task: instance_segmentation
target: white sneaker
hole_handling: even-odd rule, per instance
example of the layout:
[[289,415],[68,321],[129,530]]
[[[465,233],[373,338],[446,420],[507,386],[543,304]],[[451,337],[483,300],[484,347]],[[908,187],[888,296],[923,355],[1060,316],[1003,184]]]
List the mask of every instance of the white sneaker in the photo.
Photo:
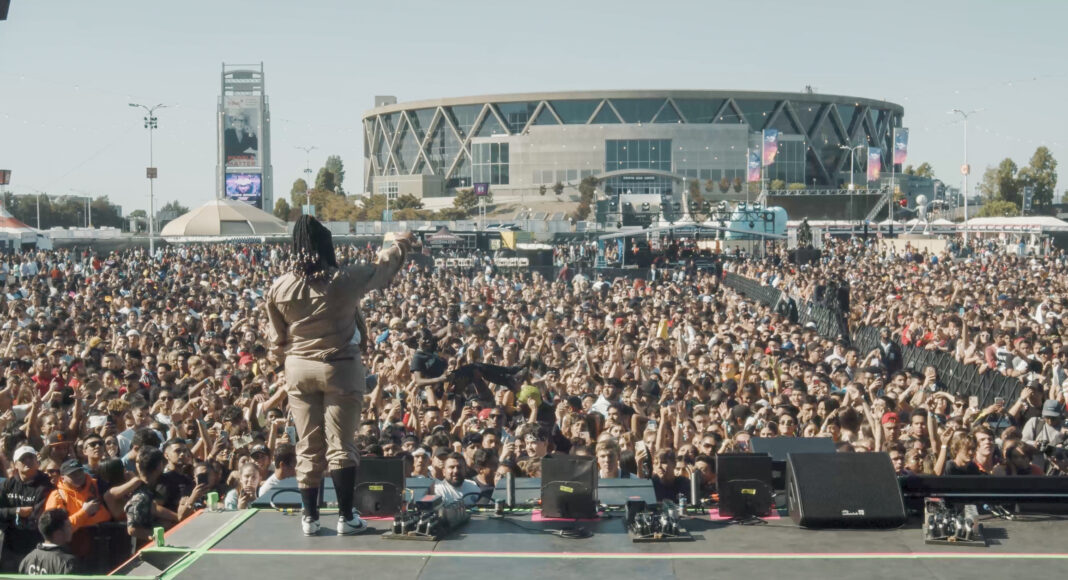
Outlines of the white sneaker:
[[347,521],[342,517],[339,516],[337,527],[337,535],[354,535],[362,533],[368,529],[368,524],[357,515],[354,514],[353,518]]
[[317,536],[321,527],[320,522],[316,519],[314,519],[310,516],[302,516],[302,529],[304,536]]

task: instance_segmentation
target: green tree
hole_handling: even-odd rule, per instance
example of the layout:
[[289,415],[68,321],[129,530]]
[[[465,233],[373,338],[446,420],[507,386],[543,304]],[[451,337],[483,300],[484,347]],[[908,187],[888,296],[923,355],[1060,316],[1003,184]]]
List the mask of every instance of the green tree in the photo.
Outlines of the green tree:
[[998,199],[985,202],[977,215],[979,217],[1011,217],[1020,215],[1019,207],[1014,203],[1009,201]]
[[1021,183],[1017,176],[1018,166],[1009,158],[1005,158],[995,167],[987,167],[978,188],[987,202],[1001,200],[1012,202],[1016,207],[1020,206]]
[[397,210],[410,209],[420,210],[424,208],[424,205],[421,199],[412,194],[405,194],[397,197],[390,203],[390,207]]
[[320,170],[316,178],[315,189],[323,191],[328,191],[332,193],[336,193],[336,186],[335,175],[325,167],[320,169]]
[[589,203],[585,201],[580,201],[574,212],[572,216],[575,221],[583,221],[590,215],[591,211],[591,207]]
[[478,206],[478,198],[474,193],[472,188],[463,188],[458,190],[453,203],[454,208],[464,211],[466,216],[472,215]]
[[118,207],[110,203],[108,196],[100,196],[91,202],[90,206],[92,226],[97,227],[109,227],[122,228],[124,221],[119,211]]
[[165,212],[172,211],[179,216],[189,212],[189,208],[182,205],[177,201],[172,201],[160,208],[160,212]]
[[578,188],[580,195],[580,203],[584,202],[588,205],[592,205],[596,196],[596,188],[599,182],[598,178],[591,176],[586,176],[580,183]]
[[293,184],[291,188],[290,196],[293,207],[299,207],[307,203],[307,199],[308,183],[302,178],[298,178]]
[[466,211],[453,207],[448,207],[440,210],[431,216],[433,219],[445,221],[458,220],[464,219],[469,216]]
[[326,160],[324,168],[333,175],[333,188],[331,188],[334,192],[340,195],[345,195],[343,185],[345,174],[343,163],[339,155],[331,155]]
[[787,185],[787,189],[792,191],[803,190],[806,188],[805,183],[794,182]]
[[730,181],[724,176],[719,182],[718,186],[721,193],[727,193],[730,188]]
[[281,197],[276,200],[274,209],[273,210],[273,215],[285,221],[288,221],[292,209],[286,199]]
[[558,181],[551,187],[555,195],[558,196],[562,195],[564,189],[564,185]]
[[547,192],[547,188],[546,185],[542,184],[539,188],[539,193],[541,196],[545,196]]
[[926,178],[934,178],[935,176],[932,166],[927,162],[923,162],[919,166],[914,168],[911,164],[906,166],[903,171],[903,174]]
[[716,182],[709,178],[704,182],[704,188],[705,192],[709,194],[713,194],[715,190],[716,186]]
[[1032,207],[1036,213],[1047,214],[1052,211],[1053,196],[1057,181],[1057,162],[1046,146],[1039,146],[1031,158],[1028,165],[1019,171],[1018,177],[1023,186],[1033,187]]
[[778,191],[786,189],[786,184],[785,180],[779,179],[775,179],[771,181],[770,189]]

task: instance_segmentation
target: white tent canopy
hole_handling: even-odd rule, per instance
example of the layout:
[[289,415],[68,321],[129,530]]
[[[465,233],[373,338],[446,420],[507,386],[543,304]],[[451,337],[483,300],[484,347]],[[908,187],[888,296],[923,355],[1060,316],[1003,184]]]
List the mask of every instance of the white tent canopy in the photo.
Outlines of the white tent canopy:
[[1068,222],[1049,216],[1019,216],[1017,217],[987,217],[975,218],[968,220],[967,227],[969,231],[986,232],[1035,233],[1068,232]]
[[16,218],[4,207],[0,206],[0,237],[6,244],[9,239],[18,245],[23,244],[40,244],[42,239],[48,239],[41,235],[39,231],[27,225]]
[[166,225],[159,234],[163,237],[176,238],[199,237],[209,237],[283,235],[287,233],[286,223],[270,214],[244,202],[225,199],[216,199],[177,218]]

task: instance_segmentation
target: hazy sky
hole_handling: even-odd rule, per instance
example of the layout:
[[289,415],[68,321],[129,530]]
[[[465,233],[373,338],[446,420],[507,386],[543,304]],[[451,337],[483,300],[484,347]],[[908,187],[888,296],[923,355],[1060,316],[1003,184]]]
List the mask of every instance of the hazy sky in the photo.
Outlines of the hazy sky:
[[302,176],[306,157],[296,146],[317,146],[309,161],[317,169],[329,154],[339,154],[347,165],[349,190],[358,191],[363,162],[360,120],[376,94],[395,94],[401,101],[491,93],[594,89],[729,89],[799,91],[809,84],[822,93],[886,99],[905,106],[904,125],[911,128],[910,162],[931,161],[939,177],[958,185],[963,129],[947,111],[981,109],[970,123],[969,157],[975,173],[1009,155],[1023,166],[1037,146],[1046,144],[1063,164],[1068,158],[1067,2],[1060,0],[841,2],[782,0],[610,2],[540,0],[523,2],[311,0],[304,1],[13,0],[8,21],[0,22],[0,168],[14,170],[12,192],[107,194],[127,211],[148,206],[148,135],[139,112],[126,103],[164,104],[155,138],[157,207],[173,199],[191,206],[214,197],[216,153],[215,116],[222,63],[264,63],[272,116],[272,147],[276,197],[287,194],[293,180]]

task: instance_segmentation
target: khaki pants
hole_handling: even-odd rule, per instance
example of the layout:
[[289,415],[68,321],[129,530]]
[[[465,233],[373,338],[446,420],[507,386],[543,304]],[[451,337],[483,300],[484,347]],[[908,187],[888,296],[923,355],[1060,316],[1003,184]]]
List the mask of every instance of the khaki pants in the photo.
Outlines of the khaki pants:
[[288,399],[299,441],[296,446],[297,456],[297,479],[300,488],[318,488],[325,471],[358,465],[358,452],[355,441],[355,432],[360,420],[365,386],[365,371],[359,356],[353,359],[327,362],[288,357],[285,362],[285,371]]

